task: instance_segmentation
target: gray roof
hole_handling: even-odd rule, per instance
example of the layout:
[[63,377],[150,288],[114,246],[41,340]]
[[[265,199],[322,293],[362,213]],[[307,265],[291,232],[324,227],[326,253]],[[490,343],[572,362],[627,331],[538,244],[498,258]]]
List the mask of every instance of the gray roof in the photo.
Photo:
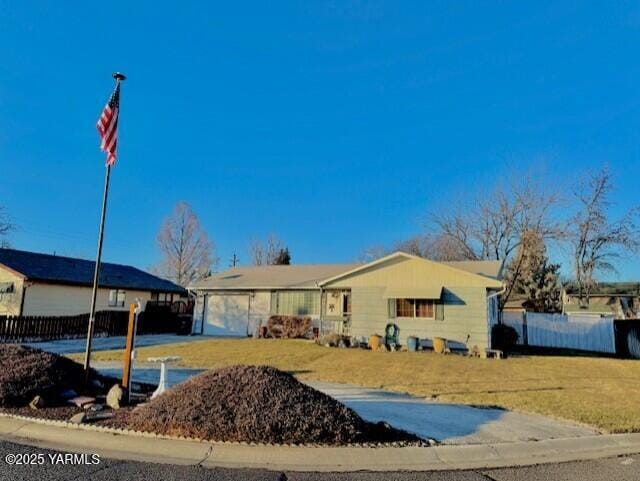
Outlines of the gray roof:
[[[91,286],[93,281],[95,262],[87,260],[4,248],[0,248],[0,264],[20,274],[29,280],[72,285]],[[99,286],[105,287],[149,291],[181,293],[186,293],[185,289],[167,280],[158,277],[131,266],[108,263],[101,263]]]
[[362,264],[310,264],[308,265],[270,265],[243,267],[235,267],[221,273],[217,273],[193,284],[190,288],[201,289],[246,289],[269,288],[316,288],[316,283],[323,280],[353,269]]
[[501,261],[484,260],[480,261],[455,261],[441,262],[442,264],[482,276],[500,280],[502,277],[501,269],[502,265]]
[[[320,264],[298,265],[271,265],[240,267],[235,267],[221,273],[214,274],[189,286],[194,289],[214,289],[229,290],[287,288],[293,289],[316,288],[318,283],[351,271],[365,265],[360,263],[352,264]],[[443,262],[442,264],[472,273],[499,280],[501,261],[464,261],[462,262]]]

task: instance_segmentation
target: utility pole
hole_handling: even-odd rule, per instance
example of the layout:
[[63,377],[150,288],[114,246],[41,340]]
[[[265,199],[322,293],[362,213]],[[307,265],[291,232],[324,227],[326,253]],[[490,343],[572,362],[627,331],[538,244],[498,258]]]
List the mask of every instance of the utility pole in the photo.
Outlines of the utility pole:
[[235,267],[237,266],[239,262],[239,258],[237,256],[234,252],[230,262],[230,267]]

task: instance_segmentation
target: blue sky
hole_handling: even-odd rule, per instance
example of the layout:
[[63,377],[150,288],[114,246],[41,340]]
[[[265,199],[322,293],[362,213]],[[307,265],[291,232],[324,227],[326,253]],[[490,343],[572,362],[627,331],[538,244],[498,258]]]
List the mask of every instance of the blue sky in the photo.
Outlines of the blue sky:
[[[531,171],[568,193],[572,182],[584,171],[610,165],[617,186],[615,212],[640,201],[640,5],[636,2],[401,2],[397,1],[285,2],[11,2],[0,0],[0,200],[19,227],[10,240],[15,247],[92,258],[94,254],[104,168],[94,124],[112,88],[111,71],[120,69],[130,77],[123,85],[119,161],[114,169],[105,243],[105,259],[146,268],[158,260],[154,237],[163,219],[179,199],[190,202],[216,243],[223,268],[234,251],[246,262],[249,239],[275,232],[290,246],[294,262],[337,262],[353,260],[367,245],[389,244],[420,231],[427,212],[445,208],[458,198],[469,198],[505,176]],[[640,261],[631,259],[620,264],[620,279],[640,278]]]

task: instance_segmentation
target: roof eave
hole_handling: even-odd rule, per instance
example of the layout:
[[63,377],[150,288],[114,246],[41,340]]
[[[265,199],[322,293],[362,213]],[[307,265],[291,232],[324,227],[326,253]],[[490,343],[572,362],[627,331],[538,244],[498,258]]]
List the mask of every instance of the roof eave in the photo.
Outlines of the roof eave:
[[0,268],[3,268],[15,275],[19,277],[24,280],[26,280],[28,279],[26,275],[22,273],[17,271],[10,267],[4,264],[0,263]]

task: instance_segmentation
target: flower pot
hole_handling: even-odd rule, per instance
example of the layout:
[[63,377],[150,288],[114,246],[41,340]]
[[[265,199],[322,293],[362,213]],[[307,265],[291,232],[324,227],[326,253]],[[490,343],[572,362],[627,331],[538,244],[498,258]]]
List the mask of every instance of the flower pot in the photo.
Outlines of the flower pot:
[[369,339],[369,348],[374,351],[378,350],[382,342],[382,338],[380,335],[374,334],[376,335],[371,335]]

